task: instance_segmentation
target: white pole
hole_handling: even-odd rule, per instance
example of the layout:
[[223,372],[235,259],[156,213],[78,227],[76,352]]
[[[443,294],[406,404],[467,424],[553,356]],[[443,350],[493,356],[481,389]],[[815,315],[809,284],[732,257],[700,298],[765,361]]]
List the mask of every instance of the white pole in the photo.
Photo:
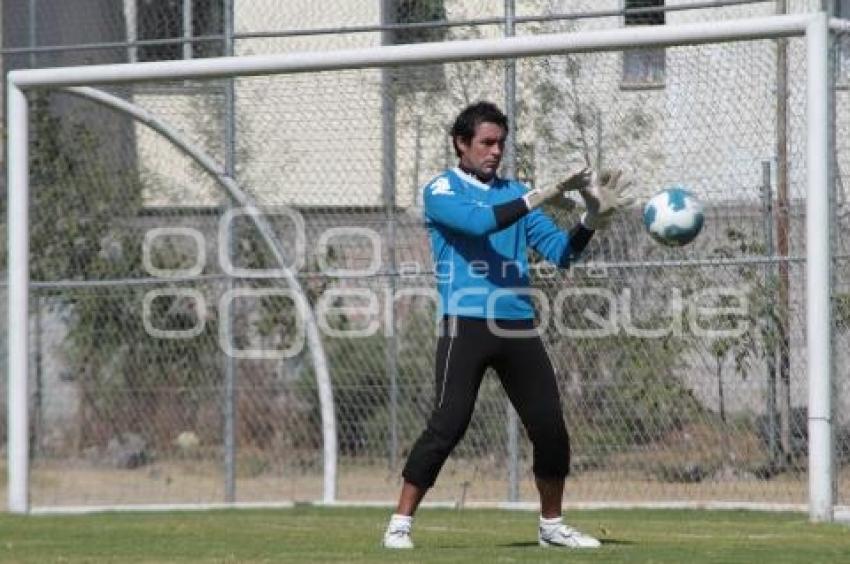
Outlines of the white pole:
[[28,422],[29,396],[28,392],[29,314],[29,242],[28,215],[29,195],[28,178],[29,174],[28,149],[28,108],[25,94],[10,80],[8,86],[8,135],[7,139],[8,163],[8,232],[9,243],[8,282],[8,450],[8,508],[11,513],[27,513],[29,509],[28,490],[29,466],[29,443]]
[[806,31],[807,68],[807,167],[806,232],[807,370],[809,382],[808,430],[809,466],[809,512],[811,521],[833,521],[832,462],[831,368],[830,251],[829,173],[828,112],[829,85],[828,76],[828,20],[825,12],[813,16]]
[[[516,121],[516,60],[507,60],[505,67],[504,85],[505,111],[510,128],[503,158],[503,170],[506,178],[516,178],[516,133],[518,129]],[[519,469],[519,441],[518,418],[516,411],[509,400],[505,401],[507,441],[506,442],[508,474],[507,502],[518,502],[520,498],[519,484],[520,480]],[[516,0],[505,0],[504,11],[505,19],[504,36],[509,37],[515,37]]]
[[186,40],[182,45],[182,53],[183,59],[190,60],[193,56],[193,44],[191,41],[193,34],[193,25],[192,0],[183,0],[183,14],[182,23],[183,31],[182,35],[184,40]]

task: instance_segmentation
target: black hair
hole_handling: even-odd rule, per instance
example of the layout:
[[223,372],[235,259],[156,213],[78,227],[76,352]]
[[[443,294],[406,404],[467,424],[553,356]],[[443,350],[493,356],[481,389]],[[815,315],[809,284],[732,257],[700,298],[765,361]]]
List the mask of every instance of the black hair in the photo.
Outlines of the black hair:
[[495,104],[485,101],[479,101],[468,106],[461,111],[456,118],[450,132],[457,157],[461,157],[461,153],[457,143],[458,137],[466,143],[471,141],[478,126],[483,122],[493,123],[502,127],[506,133],[509,129],[507,117]]

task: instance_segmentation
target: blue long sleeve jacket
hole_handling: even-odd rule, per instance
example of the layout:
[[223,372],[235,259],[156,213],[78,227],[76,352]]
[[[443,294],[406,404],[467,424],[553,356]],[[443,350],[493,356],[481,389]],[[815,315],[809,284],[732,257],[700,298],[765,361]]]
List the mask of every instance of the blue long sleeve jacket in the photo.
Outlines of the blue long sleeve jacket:
[[548,216],[537,208],[504,227],[498,225],[494,207],[522,197],[527,190],[520,182],[498,178],[486,184],[455,167],[438,176],[424,187],[422,193],[425,221],[429,232],[440,300],[440,315],[498,319],[530,319],[534,317],[533,303],[528,291],[530,284],[527,250],[529,246],[550,262],[562,267],[568,266],[571,255],[569,234],[558,227]]

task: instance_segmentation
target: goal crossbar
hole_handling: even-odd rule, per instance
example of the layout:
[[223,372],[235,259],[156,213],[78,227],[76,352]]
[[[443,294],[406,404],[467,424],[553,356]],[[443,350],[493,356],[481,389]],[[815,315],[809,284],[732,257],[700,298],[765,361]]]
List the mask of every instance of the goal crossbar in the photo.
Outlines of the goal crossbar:
[[228,77],[354,69],[416,64],[460,62],[484,58],[499,59],[570,53],[617,50],[640,47],[667,47],[726,41],[768,39],[803,35],[812,19],[812,15],[783,15],[730,21],[663,26],[638,26],[614,29],[490,39],[464,40],[430,43],[280,54],[209,58],[180,61],[148,62],[20,70],[9,72],[9,81],[22,88],[114,84],[154,80],[207,79]]

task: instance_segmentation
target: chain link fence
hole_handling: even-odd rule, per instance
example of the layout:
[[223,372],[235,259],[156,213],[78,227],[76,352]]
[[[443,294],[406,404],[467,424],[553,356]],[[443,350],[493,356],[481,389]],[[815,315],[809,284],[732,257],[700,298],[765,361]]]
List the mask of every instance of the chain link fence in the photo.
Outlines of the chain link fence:
[[[315,354],[326,360],[332,382],[338,458],[338,500],[393,502],[402,464],[432,405],[436,330],[431,258],[417,197],[422,184],[456,161],[446,130],[460,107],[482,98],[505,106],[506,61],[480,62],[110,87],[106,93],[141,108],[219,165],[264,211],[285,262],[296,274],[297,286],[262,273],[280,266],[255,226],[213,175],[151,128],[78,94],[40,90],[31,96],[31,368],[31,502],[35,506],[304,501],[322,498],[323,422]],[[517,176],[533,187],[556,182],[573,161],[626,168],[642,201],[672,183],[691,188],[708,208],[704,231],[693,244],[676,250],[658,246],[645,235],[639,206],[591,242],[582,261],[566,272],[534,264],[546,345],[555,366],[574,452],[569,502],[744,501],[758,503],[806,502],[805,243],[805,59],[802,39],[791,39],[516,59],[515,154]],[[234,2],[145,2],[109,3],[80,33],[105,39],[85,49],[49,49],[21,41],[3,54],[6,67],[257,54],[503,35],[504,2],[395,2],[382,16],[379,2]],[[529,450],[495,376],[487,375],[470,428],[428,498],[432,501],[534,501]],[[834,360],[837,502],[847,504],[850,439],[847,332],[849,315],[846,173],[848,161],[847,37],[835,43]],[[623,26],[620,3],[554,2],[516,3],[517,35]],[[626,24],[681,23],[773,14],[773,2],[725,2],[729,6],[659,12],[665,18]],[[297,302],[307,300],[323,335],[321,352],[304,345]],[[35,21],[54,21],[65,3],[39,1]],[[564,227],[574,224],[579,214],[549,210]],[[776,71],[783,49],[787,54],[787,79]],[[788,91],[785,111],[776,109],[782,91]],[[596,18],[571,17],[594,10]]]

